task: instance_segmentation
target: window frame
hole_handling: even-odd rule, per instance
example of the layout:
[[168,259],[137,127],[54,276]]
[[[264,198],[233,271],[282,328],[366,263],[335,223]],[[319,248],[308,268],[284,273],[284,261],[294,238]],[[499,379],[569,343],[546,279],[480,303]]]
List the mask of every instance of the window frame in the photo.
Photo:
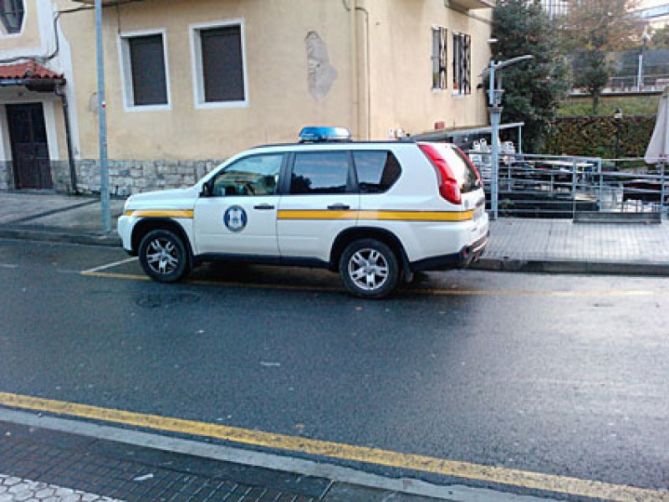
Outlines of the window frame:
[[[471,61],[471,35],[461,32],[453,32],[452,36],[453,40],[453,56],[452,60],[453,72],[453,89],[452,94],[455,96],[466,96],[472,94]],[[462,65],[459,58],[460,47],[466,40],[466,51],[464,51],[464,57],[467,62],[467,88],[463,90],[461,83],[463,81],[459,71]]]
[[[168,51],[167,32],[166,28],[152,29],[119,33],[117,38],[119,54],[121,83],[124,108],[125,112],[152,111],[171,111],[172,105]],[[132,76],[133,78],[129,39],[150,36],[160,35],[162,39],[167,103],[163,104],[135,104]]]
[[[290,155],[286,152],[278,151],[280,152],[262,152],[254,153],[240,157],[227,164],[216,171],[206,182],[211,185],[212,191],[217,178],[225,173],[229,169],[239,163],[255,157],[266,156],[282,156],[281,163],[278,174],[278,180],[276,184],[275,193],[270,195],[261,195],[268,197],[284,195],[283,187]],[[220,198],[227,197],[255,197],[260,195],[242,196],[244,195],[213,195],[213,194],[208,197]]]
[[[195,109],[245,108],[249,106],[249,96],[248,75],[246,51],[246,35],[245,22],[244,18],[236,18],[202,23],[189,24],[189,28],[191,51],[191,67],[194,105]],[[228,101],[215,101],[209,102],[205,101],[204,77],[203,66],[202,43],[200,32],[210,29],[223,28],[233,26],[239,26],[240,30],[241,46],[241,57],[244,93],[244,100]]]
[[[353,151],[349,149],[345,150],[341,149],[328,149],[320,150],[315,150],[293,151],[288,155],[286,165],[285,174],[279,182],[280,192],[283,196],[299,197],[300,196],[330,196],[358,194],[358,184],[353,159]],[[346,188],[344,192],[326,193],[291,193],[292,179],[296,158],[298,154],[322,154],[325,153],[345,153],[348,167],[347,174]]]
[[21,2],[23,13],[20,25],[17,31],[10,32],[7,28],[4,22],[0,18],[0,38],[7,38],[18,37],[23,34],[24,29],[28,15],[28,3],[24,0],[17,0]]
[[[439,92],[444,91],[448,89],[448,36],[449,32],[446,27],[438,25],[433,25],[431,28],[431,33],[432,37],[431,42],[431,59],[432,81],[432,91]],[[435,75],[434,71],[436,62],[437,63],[439,78],[441,77],[441,72],[444,71],[444,77],[443,86],[439,85],[435,85]],[[440,39],[439,44],[440,55],[434,55],[434,48],[435,35],[439,34]],[[444,55],[442,67],[441,49],[442,31],[443,33],[443,49]]]

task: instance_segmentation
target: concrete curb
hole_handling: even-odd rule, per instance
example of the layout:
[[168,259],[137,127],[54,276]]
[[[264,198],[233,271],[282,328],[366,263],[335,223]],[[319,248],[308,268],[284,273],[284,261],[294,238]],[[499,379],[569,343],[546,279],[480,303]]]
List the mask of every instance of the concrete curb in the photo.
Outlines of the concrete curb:
[[20,227],[0,227],[0,238],[24,240],[42,241],[104,246],[111,247],[121,247],[122,244],[120,238],[112,234],[92,233],[87,233],[81,232],[75,233],[71,233],[64,230],[48,230]]
[[[503,258],[492,258],[486,257],[469,267],[478,270],[513,272],[561,274],[590,274],[613,275],[664,276],[669,276],[669,263],[655,262],[593,262],[573,260],[546,260]],[[51,230],[20,227],[0,226],[0,238],[93,245],[120,248],[122,244],[121,240],[115,234],[89,233],[82,232],[74,233],[69,233],[64,230]]]
[[614,275],[669,276],[669,263],[655,262],[600,262],[569,260],[539,260],[482,258],[479,262],[471,265],[472,269],[493,271],[516,272],[561,274],[591,274]]

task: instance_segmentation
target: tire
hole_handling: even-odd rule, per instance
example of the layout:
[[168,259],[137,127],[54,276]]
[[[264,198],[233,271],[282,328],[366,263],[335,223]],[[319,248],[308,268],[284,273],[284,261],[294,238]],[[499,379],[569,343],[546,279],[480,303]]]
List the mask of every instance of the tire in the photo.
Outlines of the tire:
[[388,296],[396,288],[400,275],[400,266],[396,255],[386,244],[375,239],[359,239],[349,244],[342,253],[339,264],[339,269],[343,284],[350,293],[361,298],[379,299]]
[[189,260],[187,250],[182,238],[172,231],[164,229],[157,229],[149,232],[142,238],[138,251],[139,260],[146,274],[157,282],[172,283],[181,280],[189,271]]

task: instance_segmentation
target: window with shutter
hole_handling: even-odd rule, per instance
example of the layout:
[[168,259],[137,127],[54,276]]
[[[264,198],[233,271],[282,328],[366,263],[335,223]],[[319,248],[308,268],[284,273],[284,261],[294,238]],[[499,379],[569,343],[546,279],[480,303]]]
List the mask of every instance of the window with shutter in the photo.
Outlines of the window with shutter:
[[15,34],[20,32],[22,27],[25,9],[24,8],[23,0],[0,0],[0,20],[7,34]]
[[432,31],[432,89],[446,89],[447,85],[447,30],[442,27],[434,27]]

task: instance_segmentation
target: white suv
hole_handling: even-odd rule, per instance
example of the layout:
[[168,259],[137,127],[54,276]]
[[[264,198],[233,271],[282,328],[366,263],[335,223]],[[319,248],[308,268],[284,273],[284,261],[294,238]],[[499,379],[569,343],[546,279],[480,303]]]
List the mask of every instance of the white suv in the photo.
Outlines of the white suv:
[[481,257],[487,242],[489,225],[481,179],[473,164],[461,150],[451,144],[403,141],[387,142],[351,142],[347,131],[339,128],[306,128],[301,132],[302,143],[256,147],[232,157],[190,188],[140,194],[129,197],[117,224],[126,251],[138,256],[146,274],[161,282],[176,282],[201,262],[217,260],[270,264],[324,267],[340,273],[345,286],[353,295],[375,298],[384,297],[394,290],[400,280],[410,281],[416,271],[464,267]]

